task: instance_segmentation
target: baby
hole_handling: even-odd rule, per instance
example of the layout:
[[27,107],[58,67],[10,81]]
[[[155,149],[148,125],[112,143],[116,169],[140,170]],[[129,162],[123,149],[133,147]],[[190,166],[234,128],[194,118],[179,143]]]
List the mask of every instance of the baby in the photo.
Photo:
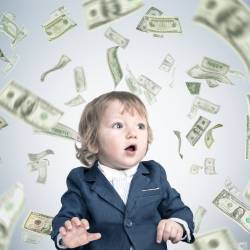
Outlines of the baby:
[[167,249],[166,241],[170,240],[173,244],[182,241],[190,243],[194,241],[193,231],[194,227],[192,211],[182,201],[178,192],[172,188],[167,180],[164,168],[155,161],[142,161],[148,149],[148,145],[152,142],[152,132],[148,122],[147,111],[141,100],[133,94],[123,91],[113,91],[99,96],[86,105],[81,117],[79,125],[79,132],[81,139],[81,148],[76,147],[77,157],[85,166],[72,169],[67,178],[67,185],[68,189],[63,195],[61,199],[62,206],[58,214],[54,217],[52,225],[53,229],[51,236],[55,243],[57,249],[97,250],[160,250]]

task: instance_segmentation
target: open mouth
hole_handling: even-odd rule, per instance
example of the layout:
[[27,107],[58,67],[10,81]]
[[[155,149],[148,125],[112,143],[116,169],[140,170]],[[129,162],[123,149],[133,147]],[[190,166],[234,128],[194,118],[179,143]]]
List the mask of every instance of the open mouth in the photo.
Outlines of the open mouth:
[[124,149],[127,151],[133,152],[136,151],[137,148],[136,145],[132,144],[133,145],[130,145]]

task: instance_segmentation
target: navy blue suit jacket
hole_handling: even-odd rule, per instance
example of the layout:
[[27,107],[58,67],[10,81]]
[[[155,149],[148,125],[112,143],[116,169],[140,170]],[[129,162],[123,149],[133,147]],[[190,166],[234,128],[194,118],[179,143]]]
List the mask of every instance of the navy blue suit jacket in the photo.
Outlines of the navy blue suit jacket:
[[193,215],[191,211],[182,201],[178,192],[170,186],[167,180],[165,171],[163,167],[154,161],[141,161],[137,171],[132,180],[126,206],[120,197],[113,187],[97,167],[97,161],[92,168],[79,167],[72,170],[67,177],[67,183],[68,189],[61,198],[62,206],[59,212],[53,219],[51,237],[55,242],[60,228],[65,221],[73,217],[86,218],[90,224],[89,232],[101,232],[102,238],[75,249],[80,250],[129,250],[131,245],[136,250],[165,250],[168,248],[163,240],[161,244],[156,243],[157,225],[161,219],[174,218],[179,218],[187,222],[191,233],[191,242],[194,242],[193,229]]

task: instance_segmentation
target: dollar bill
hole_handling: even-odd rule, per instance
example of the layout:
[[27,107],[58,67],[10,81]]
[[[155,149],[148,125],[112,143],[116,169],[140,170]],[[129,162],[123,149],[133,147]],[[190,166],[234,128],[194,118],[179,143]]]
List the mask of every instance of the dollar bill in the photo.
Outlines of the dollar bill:
[[31,161],[27,163],[27,166],[30,172],[38,171],[39,169],[39,168],[43,167],[47,167],[49,164],[49,160],[47,159],[38,159],[40,160]]
[[195,241],[191,246],[193,250],[215,250],[213,249],[220,250],[238,250],[237,245],[237,243],[231,232],[226,229],[220,229],[210,232],[208,232],[202,235],[197,236]]
[[120,65],[117,54],[117,49],[118,51],[119,46],[114,47],[110,48],[107,51],[107,59],[109,67],[110,70],[115,84],[115,88],[118,85],[121,80],[123,76],[123,73],[121,68]]
[[8,126],[8,124],[4,118],[0,116],[0,129],[4,128],[4,127]]
[[247,200],[246,201],[250,203],[250,181],[249,181],[243,193],[243,197]]
[[34,153],[36,154],[30,153],[28,155],[28,159],[29,157],[30,161],[37,161],[49,155],[54,154],[54,151],[50,149],[47,149],[39,153]]
[[219,82],[228,84],[232,84],[231,80],[225,75],[223,75],[219,73],[211,71],[207,71],[203,69],[200,65],[196,65],[187,71],[187,74],[193,78],[200,79],[210,79],[215,80]]
[[43,99],[37,96],[14,81],[9,82],[4,88],[0,90],[0,107],[6,110],[15,116],[23,120],[27,123],[36,128],[41,129],[48,129],[56,125],[56,124],[63,114],[64,113],[53,106]]
[[176,136],[178,140],[178,153],[181,159],[183,159],[183,154],[181,154],[181,135],[180,131],[176,130],[173,131]]
[[211,79],[207,79],[205,80],[207,84],[210,88],[214,88],[218,86],[219,86],[220,81],[219,83],[217,80]]
[[215,159],[213,158],[207,157],[206,159],[205,157],[204,164],[204,173],[207,175],[213,175],[217,174],[215,170]]
[[216,60],[208,57],[204,57],[201,63],[201,68],[207,71],[218,73],[224,75],[226,75],[229,71],[230,68],[229,65],[226,64]]
[[82,6],[84,13],[85,18],[89,29],[92,29],[99,26],[109,22],[133,12],[139,8],[143,6],[143,0],[83,0],[82,2]]
[[165,57],[163,61],[159,67],[159,69],[165,71],[165,72],[169,72],[172,68],[175,62],[174,58],[168,53]]
[[191,129],[186,136],[187,139],[192,146],[194,146],[198,141],[209,125],[211,121],[204,117],[200,116]]
[[126,48],[129,42],[129,39],[126,38],[110,27],[109,27],[104,34],[106,38],[107,38],[117,44],[119,47]]
[[54,127],[47,129],[35,129],[34,132],[37,133],[46,134],[55,136],[72,140],[81,142],[80,141],[80,137],[78,133],[76,131],[69,127],[61,123],[57,123]]
[[221,124],[216,124],[216,125],[209,129],[205,134],[204,138],[205,144],[208,147],[206,148],[211,148],[212,144],[213,146],[214,141],[213,134],[212,135],[213,130],[224,126]]
[[143,92],[146,99],[149,105],[151,105],[155,103],[156,101],[156,96],[146,89],[144,89]]
[[201,169],[202,171],[203,167],[203,166],[198,165],[194,164],[192,164],[190,168],[190,174],[195,175],[199,173]]
[[63,5],[50,14],[49,19],[44,25],[42,25],[45,32],[49,41],[51,41],[61,36],[67,31],[71,29],[76,26],[76,23],[70,19],[67,15],[66,10]]
[[125,78],[125,81],[130,91],[135,94],[138,95],[142,94],[142,88],[138,83],[135,76],[134,75],[128,66],[127,64],[126,71],[127,69],[128,74]]
[[47,166],[40,166],[38,169],[38,177],[36,181],[39,183],[44,184],[46,182],[47,178]]
[[15,15],[11,13],[7,12],[3,13],[0,13],[0,19],[1,17],[0,26],[0,32],[2,32],[6,35],[11,39],[11,46],[14,47],[16,46],[16,42],[17,43],[26,37],[27,33],[26,29],[22,28],[19,28],[15,22]]
[[9,244],[11,236],[13,230],[17,220],[21,213],[24,205],[24,193],[23,186],[21,183],[17,182],[17,183],[4,193],[0,196],[0,249],[7,250],[9,249]]
[[5,66],[0,70],[4,73],[6,73],[13,69],[17,61],[18,57],[16,55],[11,58],[7,58],[6,56],[0,48],[0,60],[4,62],[5,64]]
[[194,95],[198,95],[200,91],[200,87],[201,83],[199,82],[186,82],[186,85],[190,93],[190,94]]
[[247,128],[246,135],[246,159],[250,159],[250,117],[248,114],[247,117],[247,123],[246,130]]
[[138,84],[148,91],[153,95],[155,96],[160,92],[161,88],[162,87],[144,75],[140,75],[137,80]]
[[83,67],[82,67],[78,66],[80,67],[75,67],[74,70],[74,74],[75,86],[76,90],[78,93],[83,91],[86,90],[87,86],[86,80],[84,72]]
[[248,250],[248,246],[247,242],[239,242],[238,245],[238,250]]
[[59,60],[57,64],[55,66],[48,70],[43,73],[42,74],[40,78],[41,81],[43,82],[49,73],[50,73],[57,70],[64,68],[71,60],[68,56],[64,55],[62,55]]
[[163,14],[164,13],[160,10],[152,6],[153,7],[150,7],[140,21],[136,28],[136,29],[141,31],[143,32],[147,32],[147,27],[145,19],[144,21],[144,16],[159,16]]
[[182,33],[182,31],[180,23],[178,18],[176,17],[170,17],[162,15],[158,16],[153,16],[145,15],[144,18],[146,25],[147,32],[160,33]]
[[68,106],[73,107],[77,106],[86,102],[84,98],[79,94],[78,95],[67,102],[65,103],[64,104]]
[[250,233],[250,208],[245,204],[228,191],[224,189],[214,198],[215,199],[211,202],[226,215],[240,226],[249,233]]
[[220,36],[226,40],[238,53],[245,63],[249,71],[250,69],[250,12],[248,7],[242,1],[236,0],[215,0],[211,2],[210,0],[201,0],[201,1],[196,14],[194,18],[194,21],[207,27],[213,30]]
[[193,118],[197,113],[198,109],[208,112],[212,114],[215,114],[219,112],[220,106],[205,99],[198,96],[196,96],[192,104],[192,106],[189,114],[188,115],[189,118]]
[[197,234],[200,228],[201,223],[204,216],[207,210],[204,207],[200,206],[199,206],[195,213],[194,218],[194,233],[196,233]]
[[30,212],[24,222],[23,227],[26,230],[34,232],[39,234],[46,235],[50,235],[52,226],[52,221],[53,217],[47,215],[31,211],[33,212]]
[[230,179],[226,179],[224,183],[224,186],[226,190],[227,190],[235,196],[240,196],[240,192],[241,193],[239,189],[240,188],[238,188],[234,185]]

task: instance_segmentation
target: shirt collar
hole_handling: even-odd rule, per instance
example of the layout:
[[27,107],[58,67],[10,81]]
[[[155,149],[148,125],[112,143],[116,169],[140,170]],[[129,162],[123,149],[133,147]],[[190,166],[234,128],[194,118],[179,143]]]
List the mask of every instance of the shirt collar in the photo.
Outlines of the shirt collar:
[[133,177],[133,176],[136,172],[138,168],[139,163],[132,167],[128,169],[124,170],[119,170],[108,167],[104,165],[99,162],[98,161],[98,166],[99,170],[103,173],[108,180],[111,181],[113,178],[118,177],[126,176],[127,177]]

